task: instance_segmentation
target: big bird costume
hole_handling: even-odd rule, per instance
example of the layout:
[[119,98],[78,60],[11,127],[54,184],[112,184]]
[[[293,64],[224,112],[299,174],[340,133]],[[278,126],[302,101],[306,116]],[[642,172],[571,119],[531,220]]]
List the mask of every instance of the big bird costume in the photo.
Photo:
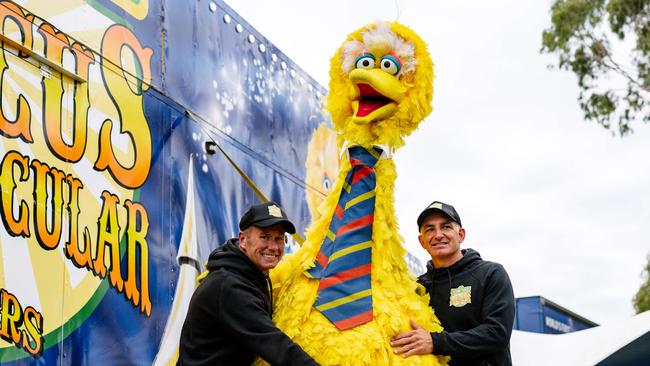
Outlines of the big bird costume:
[[329,91],[327,104],[340,147],[345,147],[336,184],[321,208],[322,216],[313,222],[306,234],[306,241],[295,254],[287,257],[272,273],[276,292],[274,322],[321,365],[437,365],[446,363],[446,358],[429,355],[404,358],[394,354],[389,342],[397,334],[411,330],[409,324],[410,318],[429,331],[442,331],[441,326],[428,305],[428,297],[416,294],[417,285],[404,260],[405,254],[394,213],[394,183],[396,172],[392,156],[394,150],[404,145],[404,140],[431,111],[433,65],[425,43],[410,29],[396,22],[376,22],[351,33],[331,60]]

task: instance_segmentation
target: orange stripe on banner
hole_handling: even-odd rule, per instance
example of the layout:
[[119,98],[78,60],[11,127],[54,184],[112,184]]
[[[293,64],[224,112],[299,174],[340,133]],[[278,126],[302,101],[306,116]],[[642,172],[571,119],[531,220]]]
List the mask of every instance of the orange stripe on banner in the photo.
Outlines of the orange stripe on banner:
[[366,264],[361,266],[342,272],[330,277],[321,280],[319,286],[318,290],[322,290],[329,287],[352,279],[360,277],[367,274],[371,272],[371,264]]
[[347,232],[364,226],[372,224],[374,219],[374,214],[370,214],[353,221],[346,225],[339,228],[337,232],[337,237],[342,235]]
[[328,257],[327,257],[321,252],[319,252],[317,256],[316,260],[321,266],[321,267],[325,268],[328,262]]
[[356,170],[353,176],[351,181],[351,185],[355,184],[355,183],[364,178],[373,172],[374,171],[370,168],[366,166],[363,166]]
[[342,219],[344,211],[344,209],[339,205],[336,206],[335,212],[336,216],[340,219]]
[[373,316],[372,310],[368,311],[353,317],[334,323],[336,327],[340,330],[344,330],[349,329],[354,327],[368,322],[372,320]]

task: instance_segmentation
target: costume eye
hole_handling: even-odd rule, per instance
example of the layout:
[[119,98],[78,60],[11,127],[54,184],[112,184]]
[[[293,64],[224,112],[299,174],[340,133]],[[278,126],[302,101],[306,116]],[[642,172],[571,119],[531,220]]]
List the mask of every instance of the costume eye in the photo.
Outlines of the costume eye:
[[323,178],[323,183],[322,181],[323,187],[323,189],[327,192],[329,192],[331,186],[331,182],[328,176],[326,174]]
[[356,58],[355,63],[355,67],[358,68],[367,69],[371,69],[375,67],[375,58],[372,54],[368,53],[362,53]]
[[382,57],[380,66],[382,70],[392,75],[394,75],[398,74],[401,68],[401,61],[396,57],[392,55],[386,55]]

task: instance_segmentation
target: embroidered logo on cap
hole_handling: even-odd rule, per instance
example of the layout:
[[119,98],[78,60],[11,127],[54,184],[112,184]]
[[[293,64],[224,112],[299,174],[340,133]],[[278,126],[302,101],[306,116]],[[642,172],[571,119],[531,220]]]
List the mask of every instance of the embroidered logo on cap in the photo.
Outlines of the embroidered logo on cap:
[[456,288],[452,288],[450,294],[450,301],[449,305],[456,307],[462,307],[467,304],[471,303],[471,286],[464,286],[462,285]]
[[269,215],[280,218],[283,216],[279,207],[274,205],[272,205],[268,207],[268,209]]

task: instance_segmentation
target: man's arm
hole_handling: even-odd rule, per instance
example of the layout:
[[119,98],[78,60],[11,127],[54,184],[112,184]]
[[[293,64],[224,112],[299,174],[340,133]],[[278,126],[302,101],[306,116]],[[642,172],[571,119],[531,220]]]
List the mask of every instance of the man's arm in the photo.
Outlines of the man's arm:
[[221,320],[233,333],[237,340],[252,350],[260,357],[272,365],[319,365],[287,336],[275,326],[265,308],[263,299],[259,298],[248,288],[235,280],[230,284],[224,284],[222,292],[222,299],[227,299],[226,303],[222,303],[220,309]]
[[482,312],[483,324],[466,331],[430,333],[411,321],[412,331],[398,335],[390,342],[397,354],[402,354],[406,357],[417,354],[426,354],[430,353],[453,356],[474,357],[479,357],[505,348],[509,342],[514,319],[514,297],[511,283],[505,269],[500,264],[491,275],[486,284]]
[[482,311],[482,324],[476,327],[466,331],[431,333],[434,353],[454,356],[477,357],[505,349],[509,342],[512,330],[515,315],[513,289],[506,271],[501,265],[497,264],[497,268],[491,274],[486,283]]
[[402,354],[405,358],[414,355],[422,354],[421,355],[434,353],[433,343],[432,341],[431,334],[412,320],[410,320],[412,331],[398,335],[391,340],[391,346],[395,348],[394,352],[397,354]]

